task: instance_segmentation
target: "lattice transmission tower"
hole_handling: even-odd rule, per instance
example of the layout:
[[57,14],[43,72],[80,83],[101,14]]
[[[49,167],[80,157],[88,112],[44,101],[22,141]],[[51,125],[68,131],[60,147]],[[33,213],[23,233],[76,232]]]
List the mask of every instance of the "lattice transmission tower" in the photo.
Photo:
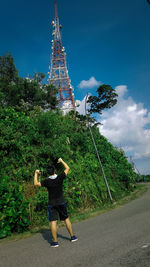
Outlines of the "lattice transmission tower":
[[70,111],[75,109],[75,104],[74,100],[73,87],[71,86],[71,82],[69,78],[66,61],[66,56],[65,49],[62,44],[61,35],[60,31],[61,27],[59,20],[57,6],[57,1],[55,1],[55,19],[52,23],[53,29],[52,35],[53,35],[52,45],[51,66],[48,68],[50,69],[49,76],[48,81],[49,79],[49,83],[55,85],[58,89],[58,93],[59,107],[63,112],[65,114]]

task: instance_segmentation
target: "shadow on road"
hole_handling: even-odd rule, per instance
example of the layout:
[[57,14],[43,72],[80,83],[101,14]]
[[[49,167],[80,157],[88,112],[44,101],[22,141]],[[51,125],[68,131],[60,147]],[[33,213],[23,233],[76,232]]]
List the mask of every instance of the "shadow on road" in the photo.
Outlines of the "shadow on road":
[[[44,240],[45,240],[49,243],[53,242],[52,241],[52,235],[50,231],[46,231],[43,229],[40,230],[40,231]],[[69,240],[71,239],[67,237],[60,234],[58,234],[58,238],[61,239],[65,240]]]

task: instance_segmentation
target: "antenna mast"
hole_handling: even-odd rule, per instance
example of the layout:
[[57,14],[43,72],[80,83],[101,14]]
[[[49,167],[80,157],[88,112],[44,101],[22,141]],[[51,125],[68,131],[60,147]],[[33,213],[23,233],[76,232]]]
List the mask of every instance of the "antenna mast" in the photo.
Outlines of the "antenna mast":
[[65,49],[62,45],[62,43],[60,31],[61,26],[59,23],[58,12],[57,5],[57,1],[55,1],[55,21],[52,21],[53,30],[52,35],[53,35],[52,46],[51,64],[50,69],[49,77],[48,79],[50,84],[52,84],[58,88],[58,92],[59,96],[58,95],[59,104],[59,108],[63,111],[63,115],[70,111],[75,109],[75,104],[74,100],[73,87],[71,86],[71,82],[69,78],[66,61],[66,56]]
[[58,13],[57,2],[56,0],[54,4],[55,6],[55,21],[57,17],[58,19]]

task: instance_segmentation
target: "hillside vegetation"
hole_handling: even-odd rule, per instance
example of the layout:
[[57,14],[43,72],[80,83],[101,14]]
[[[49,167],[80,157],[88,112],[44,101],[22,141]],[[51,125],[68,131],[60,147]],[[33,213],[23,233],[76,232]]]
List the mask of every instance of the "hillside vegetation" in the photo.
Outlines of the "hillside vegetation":
[[[47,167],[55,164],[58,173],[62,170],[62,166],[56,163],[56,158],[60,157],[69,165],[70,169],[69,174],[64,181],[64,191],[70,215],[85,209],[93,207],[100,207],[106,204],[109,200],[107,191],[97,158],[88,127],[86,125],[85,117],[71,112],[64,117],[58,109],[50,110],[50,105],[48,111],[42,109],[40,105],[36,103],[33,107],[28,105],[27,97],[23,105],[20,101],[13,105],[10,104],[10,100],[6,105],[6,96],[2,82],[5,77],[0,76],[0,90],[1,94],[0,121],[0,187],[0,238],[4,238],[14,232],[22,232],[39,225],[43,225],[47,224],[47,204],[48,198],[46,189],[42,188],[34,188],[33,183],[34,170],[38,169],[42,172],[40,179],[48,178]],[[110,188],[113,199],[116,200],[120,198],[134,190],[134,184],[137,177],[131,165],[127,160],[123,151],[117,149],[103,136],[99,132],[99,130],[95,124],[92,130],[103,166]],[[40,82],[34,81],[33,87]],[[13,91],[15,86],[13,83]],[[28,84],[26,88],[32,84]]]
[[[33,187],[33,177],[35,169],[40,169],[42,173],[41,179],[48,177],[47,168],[49,164],[55,164],[55,158],[62,157],[70,167],[70,172],[64,182],[64,190],[66,199],[68,203],[69,211],[72,213],[80,209],[104,205],[109,199],[103,177],[98,162],[88,128],[82,121],[73,118],[69,115],[63,116],[58,112],[49,111],[45,112],[41,111],[35,112],[28,116],[21,112],[17,112],[11,108],[0,109],[0,155],[1,159],[0,166],[1,182],[0,197],[1,235],[2,237],[14,231],[22,231],[28,228],[31,223],[35,225],[45,223],[47,219],[47,193],[45,189]],[[128,163],[123,151],[119,151],[100,134],[97,127],[93,125],[92,129],[107,179],[109,184],[113,199],[121,198],[124,193],[133,190],[133,184],[137,175],[133,172],[132,166]],[[60,165],[56,166],[58,172],[61,171]]]

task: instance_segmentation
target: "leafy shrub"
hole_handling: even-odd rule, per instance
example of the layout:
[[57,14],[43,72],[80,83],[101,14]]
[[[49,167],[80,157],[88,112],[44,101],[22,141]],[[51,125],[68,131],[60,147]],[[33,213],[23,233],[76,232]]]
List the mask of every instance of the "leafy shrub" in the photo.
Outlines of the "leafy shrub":
[[28,210],[28,204],[27,200],[24,200],[23,197],[22,186],[17,184],[14,182],[10,182],[10,180],[5,177],[3,177],[0,183],[0,238],[3,238],[10,235],[14,232],[19,232],[17,233],[23,232],[27,230],[30,224]]

